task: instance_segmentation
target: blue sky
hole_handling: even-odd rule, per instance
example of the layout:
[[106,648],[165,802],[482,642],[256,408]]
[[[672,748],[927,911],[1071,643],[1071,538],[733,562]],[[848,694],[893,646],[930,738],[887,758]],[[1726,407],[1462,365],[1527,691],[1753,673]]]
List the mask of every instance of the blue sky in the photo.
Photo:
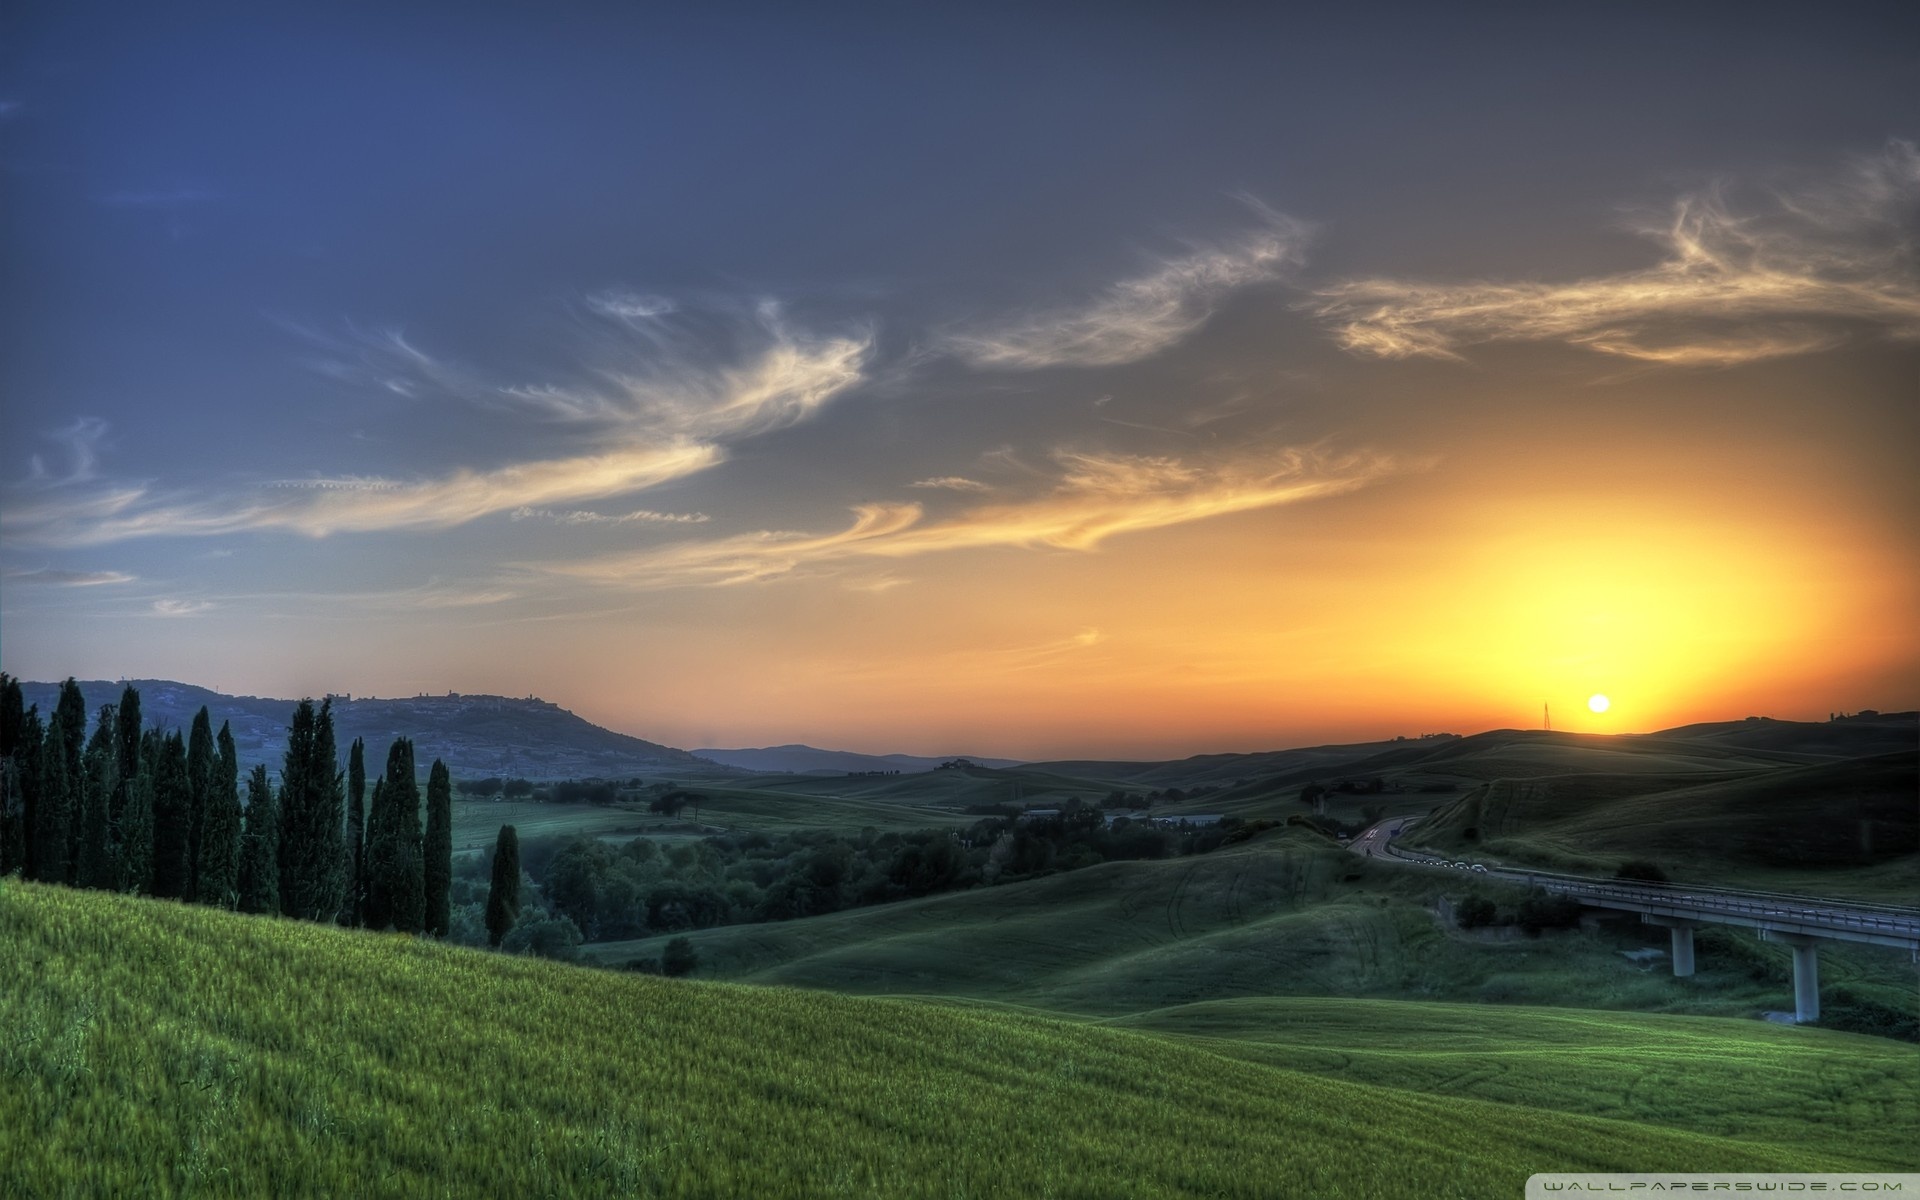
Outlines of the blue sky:
[[[1546,690],[1622,692],[1614,720],[1646,726],[1751,705],[1794,716],[1916,699],[1915,417],[1920,19],[1909,6],[814,6],[16,5],[1,28],[0,654],[22,676],[169,676],[254,693],[536,691],[616,727],[677,744],[829,743],[878,750],[1170,753],[1524,721]],[[1495,605],[1467,601],[1489,571],[1514,576]]]

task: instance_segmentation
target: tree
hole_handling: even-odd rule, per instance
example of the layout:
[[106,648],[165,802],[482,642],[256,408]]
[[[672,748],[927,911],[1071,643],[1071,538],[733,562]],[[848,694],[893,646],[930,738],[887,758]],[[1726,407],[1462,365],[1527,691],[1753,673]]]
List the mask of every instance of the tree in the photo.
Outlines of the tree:
[[598,886],[606,865],[606,854],[599,844],[584,838],[570,843],[555,857],[545,873],[543,890],[552,911],[576,924],[583,939],[595,936],[598,910]]
[[180,735],[176,733],[156,737],[157,744],[153,762],[153,853],[151,873],[151,894],[162,898],[191,898],[188,890],[190,869],[189,840],[190,803],[186,746]]
[[363,924],[366,884],[365,869],[366,811],[364,802],[366,789],[363,739],[356,738],[350,747],[347,796],[348,810],[347,839],[352,858],[351,877],[348,902],[348,925],[357,926]]
[[238,906],[240,911],[250,913],[276,913],[280,911],[278,853],[279,844],[278,807],[266,766],[262,764],[255,767],[248,780],[248,795],[238,874]]
[[215,749],[208,708],[203,705],[191,723],[187,756],[188,804],[188,869],[186,898],[196,900],[200,898],[199,876],[205,816],[213,774]]
[[420,800],[411,741],[400,738],[390,748],[385,776],[376,786],[368,833],[367,871],[368,875],[367,926],[375,929],[390,927],[405,933],[420,933],[425,922],[425,896],[419,808]]
[[427,794],[427,812],[423,856],[425,928],[432,936],[445,938],[450,922],[450,893],[452,878],[451,783],[450,774],[442,761],[436,759],[431,768]]
[[111,842],[110,815],[111,797],[118,788],[115,707],[107,704],[100,711],[98,723],[85,752],[84,784],[80,791],[81,799],[78,846],[74,876],[79,887],[106,890],[114,889],[116,878]]
[[336,755],[330,701],[323,701],[316,712],[311,700],[302,700],[295,711],[284,760],[279,813],[279,897],[283,914],[309,920],[332,920],[340,910],[347,882],[341,875],[343,795]]
[[147,797],[148,808],[144,816],[133,822],[146,840],[139,852],[140,881],[131,888],[127,882],[131,873],[123,861],[129,852],[130,822],[127,809],[135,782],[141,771],[141,709],[139,692],[129,684],[123,692],[116,710],[115,752],[116,756],[116,786],[109,802],[110,847],[117,887],[121,890],[134,890],[145,887],[151,864],[151,794]]
[[663,974],[672,977],[678,977],[688,975],[696,969],[699,961],[697,953],[689,938],[681,936],[669,940],[664,948],[661,966]]
[[17,678],[0,671],[0,759],[12,757],[18,745],[21,727],[25,719],[25,710],[23,693]]
[[24,822],[24,799],[21,793],[22,777],[15,755],[25,718],[23,694],[17,679],[0,671],[0,877],[25,868],[28,829]]
[[36,705],[25,710],[11,760],[14,765],[18,801],[16,827],[20,841],[20,866],[27,878],[38,879],[36,834],[43,762],[45,733]]
[[217,755],[209,780],[202,827],[202,838],[197,880],[197,897],[201,903],[227,908],[234,908],[238,902],[240,846],[242,819],[239,796],[237,749],[228,723],[224,722],[217,738]]
[[387,865],[391,855],[389,847],[391,828],[385,779],[375,779],[368,810],[363,861],[365,888],[361,909],[361,922],[364,927],[377,930],[389,928],[392,924],[391,907],[387,876]]
[[57,708],[48,725],[42,743],[31,834],[32,877],[43,882],[68,883],[71,876],[71,843],[75,812],[74,779],[68,768],[66,750],[68,740],[65,730],[66,716],[64,704]]
[[[131,894],[151,891],[154,843],[153,780],[151,771],[137,767],[134,777],[121,783],[121,793],[124,798],[120,806],[115,864],[115,884],[118,891]],[[135,763],[142,761],[136,753]]]
[[486,921],[490,944],[497,949],[517,921],[520,908],[520,881],[521,871],[517,831],[513,825],[502,825],[497,836],[492,868],[491,884],[486,906]]

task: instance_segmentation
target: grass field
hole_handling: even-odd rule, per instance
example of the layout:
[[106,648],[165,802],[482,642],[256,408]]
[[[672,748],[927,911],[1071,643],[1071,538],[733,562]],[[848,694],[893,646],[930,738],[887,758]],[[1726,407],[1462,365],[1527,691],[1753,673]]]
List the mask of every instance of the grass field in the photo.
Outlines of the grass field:
[[[1542,1170],[1841,1170],[1879,1167],[1907,1109],[1868,1130],[1850,1109],[1819,1146],[1779,1138],[1766,1117],[1723,1116],[1733,1136],[1471,1098],[1446,1098],[1277,1066],[1244,1049],[1221,1054],[1193,1037],[1200,1016],[1163,1016],[1181,1035],[1150,1034],[1016,1012],[618,975],[416,941],[8,881],[0,895],[0,937],[20,967],[0,997],[0,1192],[11,1195],[299,1195],[1206,1196],[1481,1197],[1517,1194],[1527,1174]],[[1790,1063],[1789,1087],[1863,1088],[1862,1062],[1900,1086],[1913,1064],[1860,1039],[1805,1030],[1799,1058],[1757,1027],[1709,1022],[1694,1067],[1705,1089],[1725,1061]],[[1571,1067],[1619,1041],[1604,1030],[1544,1042],[1527,1026],[1514,1039]],[[1717,1109],[1737,1111],[1741,1075],[1731,1074]],[[1486,1009],[1482,1036],[1499,1040],[1505,1013]]]
[[1859,1145],[1885,1169],[1912,1170],[1920,1154],[1920,1048],[1891,1041],[1765,1024],[1687,1017],[1469,1005],[1316,997],[1230,1000],[1165,1009],[1120,1019],[1115,1025],[1187,1037],[1217,1053],[1355,1082],[1654,1124],[1811,1150],[1838,1139]]
[[703,786],[697,790],[708,799],[674,819],[646,811],[645,805],[628,803],[610,805],[560,804],[526,801],[458,800],[453,807],[455,852],[462,853],[491,847],[501,825],[514,824],[522,840],[582,836],[627,840],[636,836],[673,839],[744,830],[777,833],[809,829],[827,829],[856,834],[867,826],[882,832],[961,826],[979,819],[948,810],[881,801],[744,788]]
[[[1006,1000],[1080,1014],[1116,1014],[1233,997],[1320,995],[1398,997],[1744,1016],[1790,1005],[1785,949],[1731,933],[1707,938],[1694,979],[1676,981],[1662,964],[1635,964],[1622,951],[1667,945],[1666,934],[1629,921],[1533,939],[1511,934],[1465,935],[1445,929],[1430,910],[1438,898],[1486,886],[1449,874],[1364,862],[1314,834],[1280,829],[1206,855],[1158,861],[1112,863],[1034,880],[783,922],[722,927],[690,932],[707,974],[724,979],[883,994],[925,994]],[[1875,948],[1833,946],[1822,952],[1823,978],[1895,1004],[1912,1003],[1915,976],[1903,955]],[[661,955],[666,937],[584,945],[586,956],[612,964]],[[1512,904],[1523,892],[1496,888],[1491,890]]]

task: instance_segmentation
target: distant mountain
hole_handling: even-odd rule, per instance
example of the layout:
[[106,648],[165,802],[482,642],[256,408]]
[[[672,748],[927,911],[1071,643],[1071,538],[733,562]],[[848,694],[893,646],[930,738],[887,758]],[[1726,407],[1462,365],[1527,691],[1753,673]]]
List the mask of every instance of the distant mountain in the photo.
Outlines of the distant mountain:
[[956,755],[933,757],[897,754],[871,755],[845,751],[822,750],[797,743],[778,747],[734,749],[701,749],[691,752],[696,756],[722,765],[755,771],[796,774],[836,774],[881,771],[921,772],[936,769],[944,762],[963,757],[979,766],[1001,768],[1021,765],[1021,760],[997,759]]
[[[388,746],[396,736],[413,738],[417,763],[422,771],[436,758],[443,760],[456,780],[497,776],[542,780],[575,777],[627,778],[721,772],[689,753],[604,729],[554,704],[539,699],[450,694],[399,699],[334,697],[333,709],[337,744],[343,765],[349,745],[357,737],[366,739],[369,774],[383,770]],[[296,700],[227,695],[192,685],[166,680],[134,680],[146,725],[186,730],[201,706],[208,707],[216,731],[224,720],[230,723],[244,771],[258,761],[278,770]],[[102,704],[117,703],[127,683],[95,680],[79,682],[92,719]],[[57,697],[58,683],[22,682],[23,700],[50,715]]]

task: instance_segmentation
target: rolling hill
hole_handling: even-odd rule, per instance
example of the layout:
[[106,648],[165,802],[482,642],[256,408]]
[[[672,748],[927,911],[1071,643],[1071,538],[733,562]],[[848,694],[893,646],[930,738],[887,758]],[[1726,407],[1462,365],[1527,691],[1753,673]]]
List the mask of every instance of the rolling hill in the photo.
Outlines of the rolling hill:
[[1910,751],[1721,775],[1563,775],[1492,781],[1459,798],[1414,829],[1410,843],[1460,854],[1478,854],[1607,874],[1623,858],[1651,859],[1674,877],[1696,882],[1802,891],[1835,896],[1856,895],[1864,883],[1878,893],[1890,885],[1905,903],[1920,890],[1920,752]]
[[[444,760],[455,778],[522,777],[537,780],[585,777],[623,778],[661,774],[726,776],[734,773],[682,751],[604,729],[552,703],[533,698],[451,694],[397,699],[334,697],[336,741],[343,759],[348,745],[358,736],[384,761],[385,748],[396,736],[413,738],[422,770],[435,758]],[[93,681],[78,682],[92,714],[103,704],[116,703],[129,683],[139,691],[145,724],[185,731],[202,705],[208,708],[215,727],[230,721],[244,771],[258,761],[278,770],[296,700],[227,695],[196,686],[167,680]],[[58,683],[22,682],[24,701],[50,713],[57,697]]]
[[[1599,1116],[1542,1103],[1432,1095],[1434,1075],[1415,1069],[1413,1090],[1383,1084],[1377,1060],[1344,1077],[1268,1063],[1259,1044],[1218,1052],[1219,1017],[1174,1013],[1157,1018],[1175,1033],[1140,1032],[1014,1011],[626,976],[406,939],[15,882],[0,889],[0,937],[31,969],[1,994],[0,1193],[418,1196],[422,1193],[935,1196],[1480,1196],[1512,1194],[1537,1170],[1857,1170],[1878,1168],[1911,1127],[1915,1053],[1849,1035],[1710,1021],[1684,1026],[1697,1089],[1718,1089],[1710,1114],[1660,1113],[1657,1099]],[[1532,1015],[1503,1043],[1503,1013],[1478,1010],[1480,1048],[1533,1054],[1520,1087],[1536,1098],[1559,1069],[1563,1097],[1575,1065],[1618,1095],[1622,1049],[1657,1029],[1542,1039]],[[1782,1126],[1769,1099],[1742,1110],[1747,1083],[1764,1071],[1770,1091],[1797,1094],[1807,1105],[1803,1129]],[[1416,1030],[1424,1018],[1411,1005],[1400,1020]]]
[[823,750],[804,745],[791,744],[764,748],[722,749],[708,748],[691,751],[695,756],[727,766],[754,771],[789,774],[820,774],[842,776],[852,773],[897,771],[915,773],[935,770],[945,762],[962,759],[987,767],[1010,767],[1020,765],[1020,760],[984,758],[966,755],[920,756],[901,754],[872,755],[848,751]]

